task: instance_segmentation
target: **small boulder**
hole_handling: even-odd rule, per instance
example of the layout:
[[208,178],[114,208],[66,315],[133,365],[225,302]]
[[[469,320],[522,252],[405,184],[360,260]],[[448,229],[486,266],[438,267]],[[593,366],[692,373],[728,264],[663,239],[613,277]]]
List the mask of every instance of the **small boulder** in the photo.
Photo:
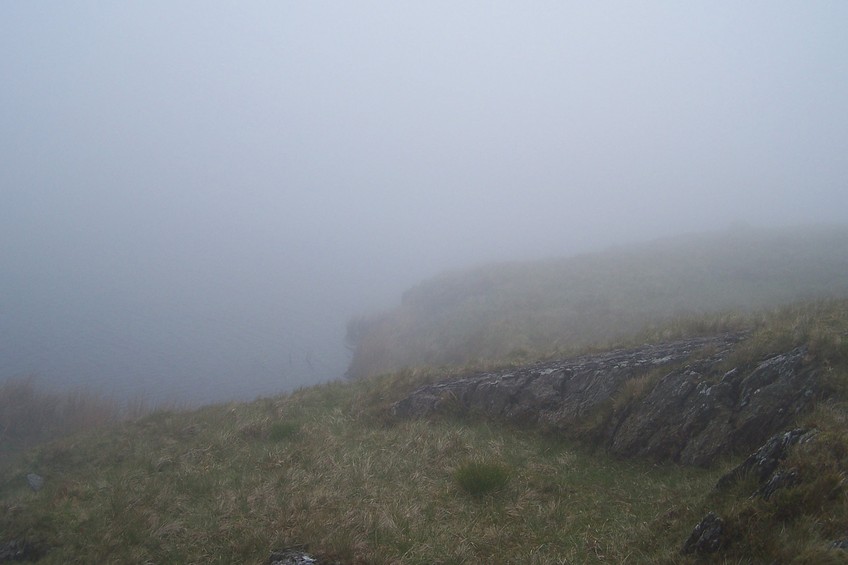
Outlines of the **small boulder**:
[[839,540],[833,542],[830,547],[831,549],[848,550],[848,538]]
[[30,561],[35,561],[39,559],[43,556],[43,552],[38,549],[35,545],[29,542],[21,540],[14,540],[6,542],[0,542],[0,563]]
[[755,494],[768,498],[778,489],[792,484],[798,478],[791,470],[784,472],[778,471],[780,462],[786,458],[792,446],[810,441],[819,433],[814,429],[797,428],[773,435],[760,447],[751,454],[745,461],[721,477],[716,484],[716,489],[721,490],[736,482],[742,477],[752,474],[756,477],[760,487]]
[[273,551],[269,558],[269,565],[315,565],[318,563],[318,559],[299,549],[288,548],[286,549]]
[[797,485],[800,481],[797,469],[791,469],[784,471],[778,471],[774,473],[768,481],[757,489],[753,496],[758,496],[768,501],[772,495],[779,490]]
[[714,553],[727,545],[727,538],[724,528],[724,521],[714,513],[710,511],[695,527],[681,550],[683,554],[694,554],[701,555]]
[[36,473],[29,473],[26,477],[27,482],[29,486],[34,492],[38,492],[43,487],[44,483],[44,478]]

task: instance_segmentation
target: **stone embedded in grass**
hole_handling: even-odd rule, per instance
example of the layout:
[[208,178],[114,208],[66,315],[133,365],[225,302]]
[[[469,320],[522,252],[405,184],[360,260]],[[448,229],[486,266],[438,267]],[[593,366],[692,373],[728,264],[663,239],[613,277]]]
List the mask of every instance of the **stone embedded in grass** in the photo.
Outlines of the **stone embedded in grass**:
[[270,556],[268,561],[270,565],[309,565],[317,563],[318,560],[305,552],[297,549],[285,549],[283,550],[273,551]]
[[464,464],[455,471],[454,478],[462,489],[469,494],[473,496],[481,496],[494,493],[502,490],[509,481],[509,471],[505,466],[495,463],[469,462]]
[[830,546],[831,549],[848,550],[848,538],[839,540],[833,542]]
[[38,492],[43,486],[44,482],[44,478],[37,474],[33,473],[29,473],[26,477],[27,482],[29,486],[34,492]]
[[744,477],[752,474],[757,478],[760,488],[753,494],[762,496],[767,500],[776,490],[784,486],[790,486],[797,476],[793,478],[788,471],[778,471],[780,462],[787,458],[790,450],[794,445],[807,443],[814,440],[818,433],[817,429],[798,428],[775,434],[768,439],[743,462],[720,478],[716,484],[716,489],[724,490]]
[[16,561],[36,561],[43,556],[43,551],[28,541],[22,540],[12,540],[5,542],[0,541],[0,563]]
[[689,537],[684,544],[682,551],[683,554],[696,554],[701,555],[714,553],[727,545],[728,541],[725,529],[725,522],[713,512],[709,512],[695,527]]

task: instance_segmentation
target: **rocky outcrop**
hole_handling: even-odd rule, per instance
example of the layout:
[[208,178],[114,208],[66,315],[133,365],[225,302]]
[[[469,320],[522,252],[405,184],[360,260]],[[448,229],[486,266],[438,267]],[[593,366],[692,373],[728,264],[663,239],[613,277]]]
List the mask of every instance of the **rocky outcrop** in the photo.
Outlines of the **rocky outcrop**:
[[[779,490],[796,486],[801,482],[797,468],[785,468],[780,464],[788,457],[793,446],[814,441],[818,434],[818,429],[795,428],[791,430],[774,434],[740,464],[722,476],[716,484],[716,491],[724,491],[743,479],[755,479],[756,489],[749,497],[767,500]],[[711,511],[696,525],[680,551],[684,554],[707,555],[726,548],[730,544],[732,536],[724,520]],[[848,548],[848,540],[843,547],[841,540],[831,544],[831,549]]]
[[753,496],[760,496],[768,500],[772,494],[781,488],[791,486],[797,482],[797,471],[793,469],[779,469],[780,463],[787,457],[792,446],[812,441],[819,432],[815,429],[798,428],[773,435],[766,442],[739,465],[721,477],[716,484],[716,490],[723,490],[729,487],[744,477],[751,476],[756,477],[759,487]]
[[732,333],[715,338],[698,338],[574,358],[547,362],[496,372],[475,374],[452,381],[425,386],[392,407],[392,415],[399,417],[419,417],[447,410],[470,411],[521,422],[547,422],[563,427],[579,422],[581,418],[611,398],[624,381],[643,375],[654,369],[679,363],[708,346],[718,349],[723,354],[741,337]]
[[[805,365],[806,350],[802,347],[764,360],[754,367],[738,367],[722,373],[717,368],[744,335],[728,334],[710,338],[699,338],[544,363],[499,372],[478,374],[423,387],[391,407],[394,417],[420,417],[445,411],[463,414],[477,414],[523,424],[533,424],[562,433],[580,435],[576,430],[591,431],[592,439],[605,445],[611,452],[623,456],[642,456],[700,466],[710,465],[716,457],[736,451],[753,449],[774,433],[785,428],[799,412],[808,407],[819,393],[815,370]],[[631,397],[623,397],[627,380],[640,385],[631,387]]]
[[726,546],[728,542],[724,522],[721,518],[711,511],[694,527],[692,532],[685,542],[681,551],[684,554],[688,554],[705,555],[714,553]]
[[805,367],[806,348],[796,348],[789,352],[766,359],[750,370],[736,368],[726,373],[715,383],[711,377],[713,369],[709,362],[701,362],[674,371],[662,378],[647,396],[632,405],[609,439],[611,452],[624,456],[647,456],[701,466],[709,465],[718,456],[754,448],[764,442],[768,437],[789,425],[796,415],[812,403],[818,393],[815,370]]

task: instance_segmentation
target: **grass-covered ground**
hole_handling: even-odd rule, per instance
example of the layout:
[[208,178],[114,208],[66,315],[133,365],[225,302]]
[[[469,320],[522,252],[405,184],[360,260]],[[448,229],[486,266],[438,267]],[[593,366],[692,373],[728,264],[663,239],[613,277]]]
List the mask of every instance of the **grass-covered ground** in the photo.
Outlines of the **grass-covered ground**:
[[[134,423],[66,439],[37,450],[4,474],[0,489],[4,510],[0,528],[6,539],[27,538],[49,547],[44,563],[262,563],[272,549],[301,544],[345,562],[384,563],[550,563],[601,560],[619,562],[671,555],[698,517],[700,495],[716,480],[717,472],[619,461],[525,431],[520,432],[481,422],[415,421],[387,425],[351,410],[350,397],[357,385],[333,384],[302,391],[288,397],[181,413],[159,412]],[[462,478],[470,463],[484,463],[497,469],[499,487],[487,492],[487,474]],[[24,476],[32,470],[45,476],[45,488],[36,494],[29,491]],[[658,519],[671,522],[654,546],[640,549],[641,541],[653,535]]]
[[[421,384],[445,376],[437,371],[407,371],[359,381],[332,383],[250,403],[212,406],[190,411],[158,411],[132,422],[113,422],[49,442],[5,461],[0,470],[0,541],[27,540],[44,551],[42,563],[264,563],[272,549],[305,544],[317,555],[347,563],[698,563],[694,557],[681,555],[679,550],[695,523],[708,511],[718,512],[727,522],[732,545],[708,561],[730,563],[844,562],[846,553],[828,547],[848,535],[848,498],[844,487],[848,440],[848,300],[804,305],[733,320],[753,332],[730,362],[745,362],[804,342],[834,396],[799,421],[820,428],[820,440],[795,450],[787,464],[797,468],[802,482],[767,501],[749,497],[756,485],[745,479],[728,491],[713,492],[715,481],[738,460],[728,460],[707,471],[641,460],[615,460],[589,445],[484,421],[443,418],[399,422],[388,417],[387,406]],[[657,337],[701,331],[714,321],[654,329]],[[30,471],[44,476],[45,486],[40,492],[29,491],[25,478]]]

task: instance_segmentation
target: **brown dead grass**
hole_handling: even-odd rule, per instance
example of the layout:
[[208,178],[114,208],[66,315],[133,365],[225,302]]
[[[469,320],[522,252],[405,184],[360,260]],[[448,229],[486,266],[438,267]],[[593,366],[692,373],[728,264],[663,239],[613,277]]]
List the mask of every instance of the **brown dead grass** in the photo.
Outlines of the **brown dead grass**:
[[34,376],[9,378],[0,384],[0,455],[7,459],[16,453],[59,438],[111,425],[120,421],[136,419],[150,412],[151,408],[144,401],[136,400],[124,403],[90,390],[79,388],[64,392],[53,392],[41,387]]

